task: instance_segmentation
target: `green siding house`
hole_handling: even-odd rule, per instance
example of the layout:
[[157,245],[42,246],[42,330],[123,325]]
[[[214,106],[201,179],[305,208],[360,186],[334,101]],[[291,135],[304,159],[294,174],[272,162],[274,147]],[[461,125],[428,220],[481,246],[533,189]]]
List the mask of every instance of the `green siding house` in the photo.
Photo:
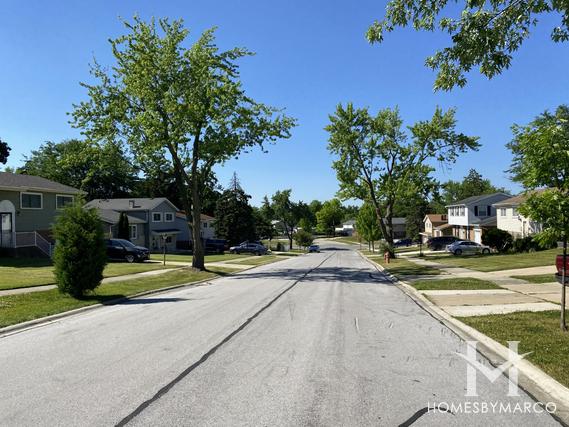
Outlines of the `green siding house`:
[[62,208],[73,202],[74,198],[82,193],[80,190],[41,177],[4,172],[0,172],[0,248],[17,248],[34,246],[50,256],[52,242],[50,241],[51,227]]

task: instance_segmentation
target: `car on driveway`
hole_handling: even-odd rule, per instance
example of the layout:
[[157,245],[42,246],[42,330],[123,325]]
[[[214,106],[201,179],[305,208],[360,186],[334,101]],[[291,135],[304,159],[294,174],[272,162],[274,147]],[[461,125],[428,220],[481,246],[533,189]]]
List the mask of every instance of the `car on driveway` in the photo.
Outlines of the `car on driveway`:
[[410,238],[403,238],[405,239],[400,239],[394,242],[393,246],[396,248],[405,247],[409,247],[409,246],[413,245],[413,240]]
[[130,263],[137,262],[142,262],[149,259],[149,249],[144,247],[135,245],[130,241],[123,239],[106,239],[107,253],[107,258],[114,260],[122,260]]
[[318,253],[320,252],[320,248],[319,245],[314,244],[308,247],[308,252],[310,253],[314,252]]
[[490,254],[490,247],[471,241],[458,241],[447,246],[447,251],[455,255],[470,254]]
[[229,250],[230,253],[235,254],[250,253],[256,255],[263,255],[267,253],[267,248],[263,245],[259,243],[254,243],[244,242],[239,245],[230,247]]
[[432,250],[442,250],[446,248],[447,246],[460,240],[457,237],[453,236],[441,236],[437,237],[433,237],[428,239],[427,242],[427,246]]

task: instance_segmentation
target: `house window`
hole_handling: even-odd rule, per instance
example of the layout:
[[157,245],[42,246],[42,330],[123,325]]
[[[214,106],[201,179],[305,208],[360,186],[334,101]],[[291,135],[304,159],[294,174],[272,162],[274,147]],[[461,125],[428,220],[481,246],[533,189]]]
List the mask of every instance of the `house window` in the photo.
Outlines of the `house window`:
[[478,206],[474,206],[474,214],[475,216],[479,216],[479,211]]
[[501,217],[505,217],[506,215],[506,208],[501,208],[500,211],[500,215]]
[[137,225],[129,225],[129,227],[130,233],[129,231],[130,240],[136,240],[137,238]]
[[165,241],[167,244],[172,243],[172,236],[167,236],[165,240]]
[[203,228],[207,228],[208,227],[208,223],[207,222],[203,222]]
[[518,213],[516,208],[512,208],[512,216],[514,217],[518,216]]
[[492,208],[489,204],[487,207],[487,216],[492,216]]
[[174,214],[170,212],[166,212],[165,214],[164,212],[164,221],[167,222],[173,222],[174,220]]
[[72,204],[74,199],[73,200],[73,196],[61,195],[56,195],[56,208],[58,209],[62,209]]
[[465,216],[465,208],[466,207],[462,206],[460,208],[460,216]]
[[21,192],[21,203],[20,205],[22,209],[43,209],[43,195],[40,193],[27,193]]
[[152,215],[152,222],[162,222],[162,213],[160,212],[153,212]]

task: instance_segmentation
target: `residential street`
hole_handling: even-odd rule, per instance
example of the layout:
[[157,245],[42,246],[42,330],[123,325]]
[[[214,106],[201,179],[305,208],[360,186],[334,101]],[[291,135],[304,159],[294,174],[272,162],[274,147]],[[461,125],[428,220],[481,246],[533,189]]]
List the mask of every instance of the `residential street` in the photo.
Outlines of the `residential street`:
[[[478,397],[466,398],[466,362],[454,352],[465,353],[465,343],[417,305],[348,245],[328,242],[321,253],[300,256],[212,281],[208,284],[132,300],[124,304],[105,307],[0,338],[0,426],[33,425],[218,425],[368,425],[397,426],[411,419],[420,410],[434,404],[471,401],[533,403],[522,391],[520,397],[507,397],[507,379],[501,376],[493,385],[482,375],[478,375]],[[413,426],[468,425],[538,426],[558,425],[548,414],[468,414],[428,413],[417,420]]]

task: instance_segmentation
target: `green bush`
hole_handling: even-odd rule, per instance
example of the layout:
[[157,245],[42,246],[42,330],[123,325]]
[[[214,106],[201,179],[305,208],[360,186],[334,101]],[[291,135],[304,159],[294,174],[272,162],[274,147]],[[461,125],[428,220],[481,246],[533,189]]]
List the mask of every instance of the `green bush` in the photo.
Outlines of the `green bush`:
[[488,246],[501,252],[505,252],[511,249],[513,244],[513,238],[508,232],[496,228],[492,228],[484,232],[482,238],[482,243]]
[[63,211],[58,217],[53,229],[56,244],[53,257],[56,282],[60,292],[69,294],[76,298],[82,297],[86,291],[94,290],[102,281],[104,268],[107,262],[106,247],[102,225],[97,212],[93,209],[83,209],[80,204],[76,203]]
[[543,250],[550,249],[557,247],[557,243],[556,242],[549,244],[541,244],[532,237],[528,235],[528,237],[516,239],[513,243],[513,251],[517,253],[535,251],[539,251]]
[[301,247],[305,247],[305,248],[309,246],[313,243],[313,238],[312,234],[304,230],[300,230],[295,233],[293,237],[297,245]]

